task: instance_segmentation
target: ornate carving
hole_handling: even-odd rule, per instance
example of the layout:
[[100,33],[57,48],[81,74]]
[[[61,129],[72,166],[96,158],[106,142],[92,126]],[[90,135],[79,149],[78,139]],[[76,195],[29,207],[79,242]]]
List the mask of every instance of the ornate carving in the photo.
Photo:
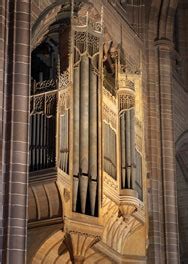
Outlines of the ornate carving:
[[35,114],[44,113],[45,98],[45,96],[43,95],[41,96],[36,96],[34,99],[34,112]]
[[49,116],[54,115],[56,111],[57,99],[57,94],[55,93],[50,93],[52,94],[47,94],[46,97],[46,115]]
[[97,33],[102,33],[103,30],[102,19],[100,21],[96,21],[96,19],[91,17],[89,17],[88,11],[86,14],[87,15],[74,17],[72,23],[73,21],[73,26],[77,28],[78,27],[85,28],[83,27],[88,27],[88,29]]
[[[74,46],[75,44],[75,49],[78,53],[79,55],[84,53],[87,52],[91,57],[98,53],[100,48],[100,41],[99,37],[95,36],[94,35],[89,33],[86,31],[75,31],[75,41]],[[76,63],[79,57],[78,55],[77,58]]]
[[116,125],[117,117],[116,113],[113,112],[115,111],[112,111],[104,102],[103,104],[103,117],[106,122],[111,124],[111,126],[115,129],[116,129]]
[[[144,225],[144,211],[143,207],[138,205],[135,201],[126,201],[126,198],[118,204],[110,200],[108,197],[104,196],[103,203],[103,210],[104,214],[103,216],[104,222],[105,228],[104,226],[104,231],[102,237],[102,241],[109,246],[121,254],[124,254],[124,246],[128,237],[131,235],[139,228]],[[138,216],[138,210],[141,217]]]
[[66,246],[70,254],[71,261],[74,263],[83,263],[86,257],[87,256],[88,256],[90,250],[100,239],[99,237],[93,236],[89,234],[85,234],[80,232],[70,231],[65,234],[62,244],[64,243]]
[[54,90],[56,89],[57,81],[53,79],[49,80],[46,80],[41,82],[35,83],[34,82],[33,90],[33,94],[41,93],[49,91]]
[[61,90],[59,94],[59,108],[60,114],[63,114],[66,110],[70,108],[70,90],[68,87],[67,89]]
[[118,83],[119,81],[119,89],[123,89],[125,90],[134,92],[135,91],[135,87],[133,82],[127,79],[128,78],[124,75],[126,74],[119,74]]
[[119,106],[119,111],[126,110],[127,110],[135,106],[135,89],[134,84],[132,81],[128,80],[125,74],[119,74],[118,83],[119,88],[118,92]]
[[135,103],[135,99],[134,96],[130,95],[132,94],[128,94],[124,92],[120,94],[119,95],[119,111],[126,110],[130,109],[130,108],[134,107]]
[[65,71],[59,75],[59,89],[63,89],[67,88],[70,84],[70,78],[69,71]]

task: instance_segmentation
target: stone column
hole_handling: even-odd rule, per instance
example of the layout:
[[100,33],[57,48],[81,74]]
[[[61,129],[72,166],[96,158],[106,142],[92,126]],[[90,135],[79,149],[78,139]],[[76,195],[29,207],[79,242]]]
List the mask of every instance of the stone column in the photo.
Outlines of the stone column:
[[172,64],[171,59],[172,43],[169,41],[158,41],[156,45],[158,57],[158,73],[160,77],[159,80],[159,98],[160,122],[161,158],[161,176],[163,195],[163,206],[164,222],[165,244],[165,255],[166,259],[165,263],[171,264],[175,264],[179,263],[178,241],[177,218],[176,178],[175,167],[175,150],[173,129],[172,88]]
[[173,126],[172,95],[172,76],[171,59],[172,43],[168,40],[162,40],[155,42],[155,51],[154,48],[150,52],[150,63],[151,73],[149,70],[149,126],[150,132],[148,140],[150,156],[148,158],[150,162],[151,184],[151,189],[150,200],[151,206],[149,230],[150,241],[148,259],[148,263],[158,263],[179,264],[179,257],[177,219],[176,183],[175,172],[175,158],[174,149]]
[[[0,249],[4,250],[0,254],[0,262],[5,263],[26,263],[26,251],[27,245],[26,241],[27,231],[27,197],[28,175],[28,138],[29,116],[29,96],[30,74],[30,9],[31,1],[27,0],[9,0],[0,2],[3,4],[2,13],[2,21],[4,25],[1,40],[4,48],[3,52],[5,56],[3,58],[3,70],[1,74],[1,80],[3,85],[1,85],[1,95],[0,97],[3,102],[3,116],[1,130],[2,150],[2,177],[3,185],[0,183],[2,187],[0,199],[0,209],[1,215],[0,226],[1,230],[0,234]],[[6,36],[5,34],[6,27]],[[1,114],[0,119],[2,118]]]
[[[0,158],[1,156],[0,163],[0,175],[3,175],[2,174],[2,153],[3,133],[2,129],[3,127],[3,94],[5,83],[5,62],[6,42],[6,36],[7,16],[7,2],[6,0],[2,0],[0,4],[0,24],[1,28],[0,33],[0,48],[1,46],[0,53]],[[3,238],[2,234],[3,230],[3,190],[3,180],[2,176],[0,176],[0,263],[2,262],[2,258]]]

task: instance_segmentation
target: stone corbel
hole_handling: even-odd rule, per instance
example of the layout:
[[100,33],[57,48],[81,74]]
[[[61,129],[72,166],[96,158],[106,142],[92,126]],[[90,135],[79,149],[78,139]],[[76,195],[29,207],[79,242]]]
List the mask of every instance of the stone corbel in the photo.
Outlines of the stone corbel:
[[103,202],[104,206],[104,218],[105,222],[104,229],[102,237],[102,242],[109,247],[114,249],[118,253],[123,255],[125,253],[124,250],[125,244],[128,238],[133,234],[140,228],[144,226],[145,222],[144,209],[143,204],[140,204],[140,201],[136,198],[126,196],[118,202],[111,201],[106,195]]
[[99,238],[88,234],[79,232],[72,231],[67,233],[66,233],[63,240],[61,245],[59,249],[59,254],[61,254],[61,252],[65,245],[68,250],[70,257],[71,262],[75,264],[79,264],[84,263],[86,256],[88,256],[89,252],[94,245],[99,241]]

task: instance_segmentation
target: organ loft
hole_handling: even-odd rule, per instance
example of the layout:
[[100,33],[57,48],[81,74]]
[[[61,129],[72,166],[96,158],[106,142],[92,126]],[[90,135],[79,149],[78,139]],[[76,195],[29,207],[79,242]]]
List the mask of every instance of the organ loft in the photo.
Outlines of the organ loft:
[[[51,24],[43,38],[37,39],[32,54],[31,74],[32,82],[30,101],[30,167],[29,225],[34,226],[37,220],[47,221],[48,216],[55,221],[61,208],[57,208],[56,198],[63,201],[63,221],[62,230],[57,232],[54,236],[62,237],[58,240],[60,252],[58,262],[67,263],[95,263],[102,258],[105,263],[124,263],[125,255],[135,263],[145,263],[145,258],[147,243],[147,204],[143,193],[146,175],[145,152],[143,141],[144,134],[143,130],[142,79],[141,65],[142,59],[140,55],[138,64],[131,64],[123,50],[122,43],[118,43],[108,31],[105,25],[102,6],[99,13],[91,4],[83,4],[79,6],[64,5],[57,14],[55,22]],[[37,203],[36,199],[39,195],[43,191],[43,199]],[[51,195],[55,197],[50,201],[48,209],[45,204]],[[32,263],[36,263],[41,250],[39,249]],[[47,256],[43,263],[49,263]],[[135,244],[136,239],[140,242]],[[40,210],[40,214],[36,213]]]

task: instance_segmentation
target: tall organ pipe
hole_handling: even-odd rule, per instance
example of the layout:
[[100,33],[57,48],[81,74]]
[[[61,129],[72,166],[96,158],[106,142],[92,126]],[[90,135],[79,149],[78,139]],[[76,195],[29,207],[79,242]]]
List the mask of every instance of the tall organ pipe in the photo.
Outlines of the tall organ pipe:
[[[97,181],[96,183],[97,177],[97,76],[94,71],[94,69],[92,63],[90,63],[89,72],[89,85],[90,83],[89,100],[90,104],[89,105],[89,143],[90,141],[89,148],[89,173],[91,178],[90,179],[89,184],[90,202],[91,214],[94,215],[95,213],[95,208],[97,189]],[[96,63],[95,58],[93,62],[95,66]]]
[[73,211],[76,211],[77,199],[78,194],[79,178],[75,177],[79,175],[80,163],[79,165],[80,155],[80,124],[79,126],[80,122],[80,64],[78,64],[74,69],[74,79],[73,83],[74,85],[73,89],[74,97],[73,111],[74,113],[74,127],[73,129],[74,143],[73,150],[74,148],[73,159],[73,172],[74,178],[73,185],[74,192],[73,207]]
[[127,174],[127,182],[128,188],[131,188],[131,169],[132,165],[131,156],[131,135],[130,126],[131,122],[130,115],[130,110],[129,110],[127,111],[126,112],[126,158]]
[[130,188],[135,189],[135,176],[136,172],[135,159],[135,112],[134,108],[133,108],[126,111],[122,114],[120,118],[121,136],[121,170],[122,184],[122,188]]
[[90,141],[89,158],[89,168],[90,174],[92,179],[96,180],[97,178],[97,76],[94,72],[94,70],[92,66],[92,64],[90,64],[90,94],[89,117],[89,137]]
[[120,118],[121,134],[121,166],[122,182],[122,187],[125,188],[126,186],[126,156],[125,158],[126,150],[126,146],[125,131],[126,127],[125,129],[125,113],[123,113]]
[[81,134],[80,141],[80,167],[83,174],[88,174],[88,170],[89,144],[89,135],[88,131],[89,125],[89,99],[88,101],[89,95],[89,60],[86,54],[82,56],[81,65],[81,80],[80,101],[80,136]]
[[85,214],[88,183],[88,173],[89,165],[88,161],[89,153],[89,99],[88,101],[89,95],[89,59],[87,55],[83,55],[82,57],[81,64],[81,79],[80,100],[80,136],[81,134],[80,141],[80,164],[81,174],[82,174],[80,178],[80,190],[81,206],[81,210],[83,214],[84,212]]
[[133,107],[130,111],[130,116],[131,124],[130,122],[131,140],[131,158],[132,168],[131,183],[132,181],[131,186],[134,190],[135,188],[135,181],[136,175],[135,154],[135,110]]
[[80,117],[80,65],[79,65],[74,68],[74,105],[73,103],[74,111],[74,127],[73,131],[74,135],[74,145],[73,166],[74,166],[73,173],[74,175],[78,175],[79,171],[79,154],[80,148],[79,150],[80,141],[79,143],[80,133],[80,125],[79,127]]

